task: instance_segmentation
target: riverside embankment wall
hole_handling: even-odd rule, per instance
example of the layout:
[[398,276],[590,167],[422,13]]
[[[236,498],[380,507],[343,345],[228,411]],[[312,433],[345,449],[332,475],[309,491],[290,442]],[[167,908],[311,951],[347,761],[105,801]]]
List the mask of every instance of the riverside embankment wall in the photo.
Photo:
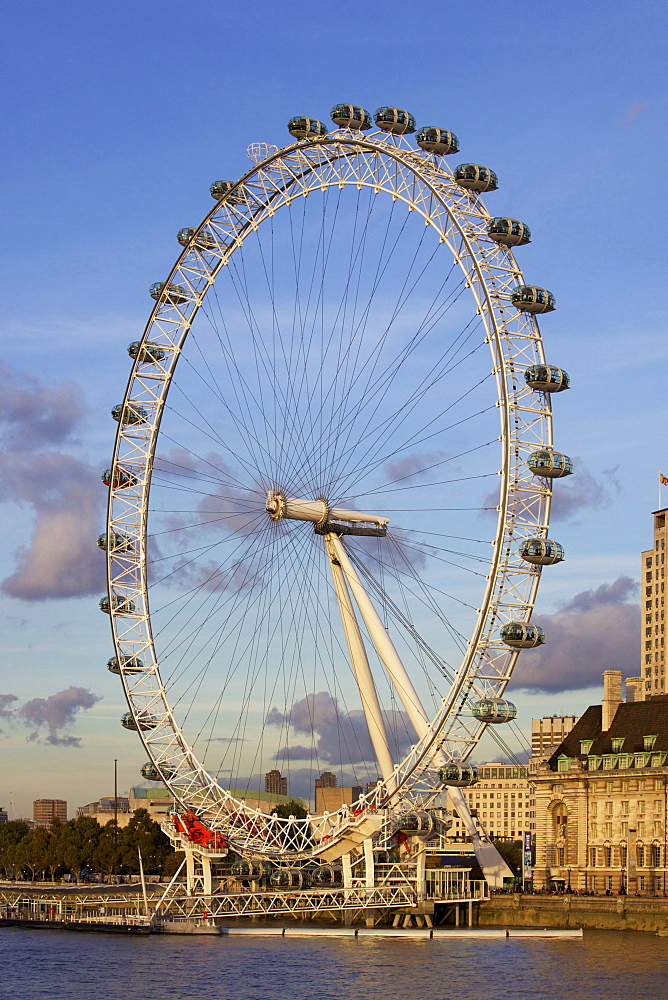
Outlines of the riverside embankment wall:
[[543,896],[518,894],[514,895],[493,895],[491,899],[480,904],[478,911],[478,924],[482,927],[494,926],[548,928],[578,928],[649,931],[668,936],[668,899],[618,896],[608,897],[567,895]]

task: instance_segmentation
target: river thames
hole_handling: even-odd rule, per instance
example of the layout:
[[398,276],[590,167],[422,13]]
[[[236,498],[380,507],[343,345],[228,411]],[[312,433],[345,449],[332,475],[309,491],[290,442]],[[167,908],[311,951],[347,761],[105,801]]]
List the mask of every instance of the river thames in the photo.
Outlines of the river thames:
[[0,997],[15,1000],[205,1000],[544,1000],[665,1000],[668,995],[668,939],[644,933],[586,931],[583,940],[497,939],[489,940],[440,937],[434,940],[388,939],[263,938],[146,936],[141,937],[8,928],[0,930]]

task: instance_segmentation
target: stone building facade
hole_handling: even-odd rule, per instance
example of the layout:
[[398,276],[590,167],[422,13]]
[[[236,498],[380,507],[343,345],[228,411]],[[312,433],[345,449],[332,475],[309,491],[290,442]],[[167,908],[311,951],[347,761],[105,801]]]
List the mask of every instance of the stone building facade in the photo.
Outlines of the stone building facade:
[[[641,701],[622,701],[622,671],[605,670],[603,704],[590,706],[556,751],[533,775],[537,818],[534,887],[571,889],[597,893],[664,894],[668,888],[666,863],[668,822],[668,695],[660,694]],[[629,694],[635,698],[635,684],[629,684]]]

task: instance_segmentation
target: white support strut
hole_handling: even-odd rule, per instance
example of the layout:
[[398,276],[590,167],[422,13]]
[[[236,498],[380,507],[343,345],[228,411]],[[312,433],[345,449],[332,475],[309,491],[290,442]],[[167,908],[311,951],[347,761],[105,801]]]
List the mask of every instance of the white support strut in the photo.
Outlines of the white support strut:
[[392,791],[394,787],[393,780],[394,767],[377,693],[359,627],[340,563],[334,545],[336,537],[333,533],[327,533],[324,538],[329,558],[333,581],[349,652],[376,760],[383,779]]
[[[420,740],[433,731],[430,722],[401,660],[350,560],[340,539],[333,534],[327,536],[330,540],[331,549],[336,555],[376,648],[409,718]],[[513,874],[490,841],[482,841],[470,811],[467,801],[460,788],[449,788],[450,796],[472,840],[475,852],[488,881],[493,887],[502,887],[503,878]],[[435,762],[445,765],[448,759],[439,750],[435,756]]]

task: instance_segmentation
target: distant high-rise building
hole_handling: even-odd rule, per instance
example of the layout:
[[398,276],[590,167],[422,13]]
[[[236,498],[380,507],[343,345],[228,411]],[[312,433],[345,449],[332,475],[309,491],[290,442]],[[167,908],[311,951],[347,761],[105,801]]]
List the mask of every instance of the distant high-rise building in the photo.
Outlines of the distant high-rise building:
[[357,802],[363,790],[361,786],[346,786],[338,787],[335,785],[326,785],[318,787],[316,782],[315,803],[315,810],[317,814],[328,812],[334,812],[344,805],[350,806]]
[[6,811],[2,808],[0,808],[0,823],[4,823],[8,822],[8,815]]
[[280,771],[274,769],[265,774],[265,793],[287,796],[287,777],[283,777]]
[[48,826],[55,817],[63,823],[67,822],[67,803],[65,800],[53,799],[38,799],[33,801],[33,819],[35,826]]
[[644,700],[654,695],[667,693],[668,651],[665,641],[666,632],[665,621],[665,598],[664,587],[666,580],[666,542],[668,538],[666,519],[668,507],[653,512],[653,548],[642,553],[641,580],[641,605],[642,609],[641,654],[640,659],[643,683],[634,688],[635,700]]
[[315,781],[315,788],[333,788],[337,787],[337,776],[333,773],[329,771],[323,771]]
[[554,751],[563,741],[578,721],[578,716],[549,716],[538,719],[532,719],[532,735],[531,754],[532,758],[547,757],[551,756]]

